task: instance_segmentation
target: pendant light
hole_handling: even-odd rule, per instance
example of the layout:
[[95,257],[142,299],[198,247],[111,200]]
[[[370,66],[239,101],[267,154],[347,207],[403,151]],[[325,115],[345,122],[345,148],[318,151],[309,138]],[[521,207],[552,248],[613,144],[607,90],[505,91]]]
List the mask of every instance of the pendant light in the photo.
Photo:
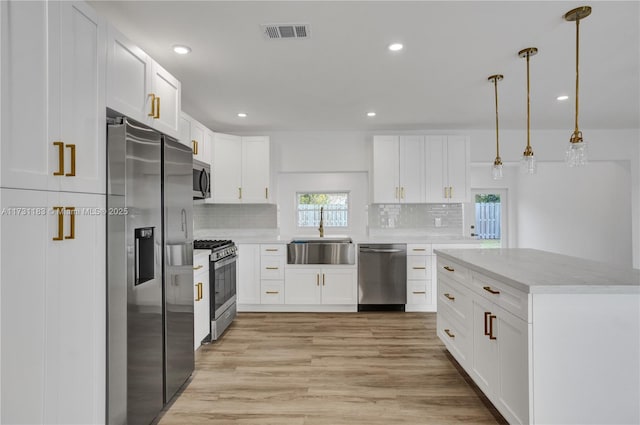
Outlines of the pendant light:
[[576,21],[576,84],[575,107],[575,128],[570,138],[565,157],[567,165],[571,167],[587,165],[587,153],[586,144],[583,140],[582,133],[579,129],[578,122],[579,88],[579,26],[580,20],[588,17],[591,13],[591,7],[587,6],[583,6],[567,12],[564,16],[564,19],[569,22]]
[[493,164],[492,171],[492,176],[494,180],[502,179],[503,175],[503,166],[502,161],[500,157],[499,150],[499,137],[498,114],[498,97],[497,82],[503,79],[503,75],[497,74],[488,77],[488,81],[493,82],[494,84],[495,101],[496,119],[496,157]]
[[518,52],[518,56],[522,58],[526,58],[527,72],[527,145],[521,161],[521,170],[527,174],[535,174],[537,171],[537,166],[534,154],[530,144],[530,76],[529,67],[530,57],[536,55],[538,51],[538,49],[534,47],[529,47]]

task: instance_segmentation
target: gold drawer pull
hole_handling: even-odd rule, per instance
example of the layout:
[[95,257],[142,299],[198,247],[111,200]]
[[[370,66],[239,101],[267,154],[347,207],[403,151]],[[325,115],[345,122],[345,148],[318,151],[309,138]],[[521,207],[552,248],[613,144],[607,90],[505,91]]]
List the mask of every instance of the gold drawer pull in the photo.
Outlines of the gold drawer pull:
[[266,294],[279,294],[279,291],[266,291]]
[[450,295],[449,293],[445,293],[444,296],[448,299],[452,301],[456,300],[455,299],[455,297]]
[[265,199],[268,199],[269,198],[268,189],[269,188],[265,188]]
[[196,270],[198,270],[204,267],[203,265],[199,265],[195,267],[193,267],[194,272]]
[[58,217],[58,231],[57,236],[52,239],[55,241],[62,241],[64,238],[64,217],[63,213],[64,207],[58,206],[54,206],[53,209],[55,210]]
[[68,214],[70,218],[70,231],[69,235],[65,235],[63,239],[75,239],[75,207],[65,207],[65,210],[70,212]]
[[416,251],[426,251],[426,249],[422,248],[414,248],[411,250]]
[[58,171],[54,172],[53,175],[56,176],[60,176],[64,175],[64,143],[61,141],[52,142],[54,146],[58,147],[59,162],[58,167]]
[[492,294],[500,294],[500,291],[494,290],[489,286],[484,286],[483,289],[488,292]]
[[413,294],[426,294],[426,291],[413,291]]
[[277,270],[280,268],[276,267],[266,267],[267,270]]
[[454,272],[455,270],[449,266],[444,266],[444,269],[450,272]]
[[455,335],[451,333],[452,332],[448,329],[444,329],[444,332],[451,338],[455,338]]
[[498,338],[493,335],[493,319],[496,319],[497,317],[496,315],[490,314],[489,317],[489,333],[488,333],[490,341],[491,340],[495,340]]
[[74,144],[66,144],[68,145],[64,146],[70,150],[71,162],[71,170],[70,172],[65,174],[65,176],[75,176],[76,174],[76,145]]
[[413,269],[418,270],[424,270],[427,268],[425,267],[413,267]]
[[280,250],[276,248],[268,248],[266,249],[265,250],[265,251],[270,252],[277,252]]

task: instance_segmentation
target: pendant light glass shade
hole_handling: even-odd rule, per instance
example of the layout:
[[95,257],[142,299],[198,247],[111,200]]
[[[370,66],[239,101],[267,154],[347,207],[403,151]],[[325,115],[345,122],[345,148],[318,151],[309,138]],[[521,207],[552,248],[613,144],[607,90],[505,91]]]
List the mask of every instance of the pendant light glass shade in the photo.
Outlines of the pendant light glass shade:
[[587,6],[582,6],[566,13],[564,17],[566,21],[571,22],[576,21],[576,85],[575,108],[575,127],[568,144],[565,157],[566,162],[568,166],[573,167],[586,165],[588,157],[586,144],[582,137],[582,133],[579,129],[578,122],[579,100],[579,26],[580,20],[585,18],[591,14],[591,7]]
[[538,51],[538,49],[534,47],[529,47],[518,52],[518,56],[522,58],[526,58],[527,70],[527,144],[521,160],[521,171],[526,174],[536,174],[537,170],[537,166],[536,159],[530,144],[530,82],[529,61],[530,57],[536,55]]
[[489,77],[488,76],[488,80],[494,84],[495,103],[496,117],[496,157],[493,164],[492,171],[492,178],[495,180],[499,180],[503,178],[503,166],[502,161],[500,157],[499,150],[499,136],[498,113],[498,99],[497,82],[503,79],[503,75],[496,74]]

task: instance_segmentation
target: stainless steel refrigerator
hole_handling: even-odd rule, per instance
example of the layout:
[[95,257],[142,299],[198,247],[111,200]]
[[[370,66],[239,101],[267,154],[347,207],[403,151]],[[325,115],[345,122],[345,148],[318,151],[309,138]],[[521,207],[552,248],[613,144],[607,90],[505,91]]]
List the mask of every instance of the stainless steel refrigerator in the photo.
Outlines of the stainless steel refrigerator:
[[192,174],[192,153],[190,148],[142,124],[109,110],[107,132],[107,274],[108,322],[107,423],[118,425],[149,424],[189,377],[194,368],[193,337],[193,247],[192,220],[193,204],[191,192]]

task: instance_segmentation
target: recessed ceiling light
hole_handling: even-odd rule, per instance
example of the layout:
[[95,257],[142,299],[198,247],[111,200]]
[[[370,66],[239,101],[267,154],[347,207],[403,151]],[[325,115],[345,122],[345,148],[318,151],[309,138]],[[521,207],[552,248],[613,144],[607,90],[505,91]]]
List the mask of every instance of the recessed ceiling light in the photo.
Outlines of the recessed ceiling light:
[[246,118],[247,116],[247,114],[242,112],[241,112],[236,115],[241,118]]
[[367,115],[369,117],[375,117],[376,115],[376,113],[374,112],[368,112]]
[[398,51],[403,49],[403,44],[399,43],[392,43],[394,44],[390,44],[388,48],[392,51]]
[[193,50],[189,47],[184,45],[174,45],[173,48],[174,52],[178,54],[183,55],[190,53]]
[[570,99],[569,98],[569,96],[565,95],[560,95],[562,96],[558,96],[557,99],[558,101],[562,101]]

